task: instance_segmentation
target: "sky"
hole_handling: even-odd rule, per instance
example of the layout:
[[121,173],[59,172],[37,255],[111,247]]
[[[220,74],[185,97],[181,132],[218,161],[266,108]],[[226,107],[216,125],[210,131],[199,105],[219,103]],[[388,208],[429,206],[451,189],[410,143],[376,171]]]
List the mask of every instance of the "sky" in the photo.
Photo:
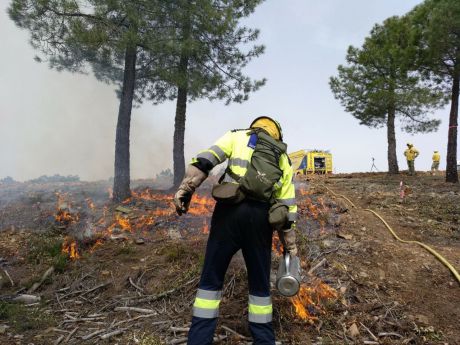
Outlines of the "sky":
[[[369,171],[374,157],[377,168],[382,171],[387,170],[387,153],[386,130],[360,126],[358,121],[344,110],[332,94],[328,84],[329,78],[337,73],[337,66],[344,63],[347,47],[351,45],[360,46],[374,25],[393,15],[402,15],[422,1],[416,0],[266,0],[245,23],[261,30],[259,42],[266,46],[266,53],[250,63],[244,72],[254,78],[267,78],[267,84],[243,103],[225,106],[223,102],[202,100],[188,104],[185,146],[186,160],[208,147],[229,129],[248,127],[253,118],[264,115],[274,117],[281,123],[289,152],[301,149],[323,149],[332,151],[334,162],[334,173]],[[117,119],[118,101],[112,86],[99,82],[92,76],[50,70],[46,64],[34,62],[35,52],[29,44],[29,33],[16,27],[8,17],[6,9],[10,1],[0,0],[0,175],[0,179],[9,175],[20,182],[43,175],[79,175],[82,180],[99,180],[113,176],[115,128]],[[160,105],[145,104],[133,110],[131,133],[131,178],[151,178],[163,169],[172,168],[172,144],[174,125],[175,102],[167,102]],[[441,167],[445,166],[449,109],[445,108],[434,115],[443,121],[437,133],[411,135],[397,131],[398,161],[401,169],[407,169],[403,153],[406,142],[411,142],[420,150],[420,157],[416,161],[416,169],[429,170],[433,151],[438,149],[442,156]]]

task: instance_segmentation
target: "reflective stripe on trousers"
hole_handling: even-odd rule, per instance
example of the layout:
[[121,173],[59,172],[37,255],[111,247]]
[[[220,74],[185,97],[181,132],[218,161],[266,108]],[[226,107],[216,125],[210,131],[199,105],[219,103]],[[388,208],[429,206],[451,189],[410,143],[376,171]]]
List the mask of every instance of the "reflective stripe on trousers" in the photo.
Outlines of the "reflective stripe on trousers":
[[218,317],[219,306],[221,299],[222,295],[222,291],[213,291],[198,289],[193,308],[193,315],[202,318],[214,318]]
[[272,321],[272,310],[273,312],[271,297],[261,297],[249,295],[249,309],[248,316],[249,322],[260,323],[267,323]]
[[212,345],[213,337],[217,323],[218,308],[226,272],[232,258],[240,249],[245,261],[248,273],[248,284],[250,297],[249,327],[254,343],[258,345],[275,345],[275,337],[271,320],[271,302],[269,297],[256,297],[258,296],[270,296],[270,273],[272,234],[272,230],[268,221],[269,204],[250,200],[245,200],[235,205],[217,203],[211,221],[211,226],[202,273],[199,285],[199,292],[195,301],[193,318],[188,337],[188,345]]

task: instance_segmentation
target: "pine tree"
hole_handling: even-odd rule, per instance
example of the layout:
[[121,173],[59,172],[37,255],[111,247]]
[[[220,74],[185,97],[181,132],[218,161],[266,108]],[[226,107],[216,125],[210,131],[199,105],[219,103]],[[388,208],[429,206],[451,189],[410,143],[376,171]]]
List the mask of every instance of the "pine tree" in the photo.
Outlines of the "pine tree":
[[443,94],[437,89],[423,82],[419,74],[415,72],[417,67],[414,63],[417,49],[414,44],[410,23],[406,18],[390,17],[382,25],[376,24],[361,48],[349,47],[346,58],[347,66],[339,65],[338,70],[338,77],[331,77],[330,84],[333,93],[349,113],[359,120],[362,125],[378,128],[386,126],[387,130],[388,154],[388,167],[390,174],[397,174],[399,170],[396,152],[396,142],[395,123],[398,118],[404,131],[411,133],[420,132],[424,133],[437,130],[441,121],[428,118],[427,113],[441,106],[444,102]]
[[458,116],[460,81],[460,2],[456,0],[428,0],[414,9],[410,14],[414,30],[418,40],[420,69],[426,78],[439,85],[447,85],[446,92],[451,101],[449,121],[446,174],[446,182],[458,183],[457,158]]
[[253,80],[243,74],[242,70],[252,58],[257,57],[263,53],[264,47],[260,45],[248,46],[258,38],[259,31],[241,25],[241,20],[250,15],[263,0],[196,0],[192,1],[184,0],[179,0],[168,3],[169,27],[176,28],[171,33],[170,45],[161,50],[169,50],[170,55],[164,56],[163,66],[168,66],[162,76],[164,83],[172,86],[171,98],[176,99],[176,106],[173,154],[174,164],[174,185],[177,186],[183,178],[185,172],[184,143],[187,102],[203,98],[211,100],[222,99],[228,104],[232,102],[242,102],[247,100],[250,93],[256,91],[265,83],[265,79],[259,80]]
[[10,17],[20,28],[27,29],[30,33],[30,42],[40,55],[35,58],[38,62],[46,60],[53,69],[87,73],[91,70],[99,80],[117,85],[120,100],[116,132],[113,197],[115,201],[122,201],[130,196],[130,130],[131,112],[134,101],[140,102],[146,97],[160,101],[165,99],[168,89],[155,87],[159,77],[158,51],[162,45],[162,34],[167,28],[165,22],[166,13],[163,8],[167,1],[153,0],[137,0],[133,1],[113,0],[87,0],[83,1],[61,0],[13,0],[8,10]]

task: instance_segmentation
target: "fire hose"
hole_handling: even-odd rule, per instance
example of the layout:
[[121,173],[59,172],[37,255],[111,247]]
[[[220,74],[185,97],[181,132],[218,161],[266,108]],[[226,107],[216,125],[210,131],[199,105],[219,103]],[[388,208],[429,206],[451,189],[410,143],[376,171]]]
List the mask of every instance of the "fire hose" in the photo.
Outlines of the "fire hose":
[[[418,241],[408,240],[401,239],[386,221],[376,212],[370,209],[365,209],[363,210],[373,214],[383,222],[383,223],[391,233],[397,241],[408,244],[417,244],[425,249],[433,255],[443,264],[448,268],[460,284],[460,275],[458,271],[454,268],[452,264],[447,261],[443,256],[433,249],[427,245],[423,243]],[[336,193],[329,188],[327,186],[323,185],[329,192],[338,197],[340,197],[348,201],[353,208],[357,208],[357,206],[348,198],[344,195]]]

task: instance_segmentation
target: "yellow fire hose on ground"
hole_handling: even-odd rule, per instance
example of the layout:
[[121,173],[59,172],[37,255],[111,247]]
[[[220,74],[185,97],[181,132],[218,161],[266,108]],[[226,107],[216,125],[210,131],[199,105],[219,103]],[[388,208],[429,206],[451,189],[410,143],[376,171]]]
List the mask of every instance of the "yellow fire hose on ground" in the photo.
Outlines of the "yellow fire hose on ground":
[[[366,211],[370,212],[380,219],[391,233],[394,237],[394,238],[400,242],[408,244],[417,244],[425,249],[433,255],[443,264],[450,270],[460,284],[460,275],[458,271],[441,255],[433,249],[427,245],[421,242],[417,241],[409,240],[405,240],[401,239],[385,220],[376,212],[370,209],[363,209]],[[329,188],[327,186],[323,185],[329,192],[338,197],[340,197],[348,201],[353,208],[357,208],[355,204],[348,198],[344,195],[336,193]]]

